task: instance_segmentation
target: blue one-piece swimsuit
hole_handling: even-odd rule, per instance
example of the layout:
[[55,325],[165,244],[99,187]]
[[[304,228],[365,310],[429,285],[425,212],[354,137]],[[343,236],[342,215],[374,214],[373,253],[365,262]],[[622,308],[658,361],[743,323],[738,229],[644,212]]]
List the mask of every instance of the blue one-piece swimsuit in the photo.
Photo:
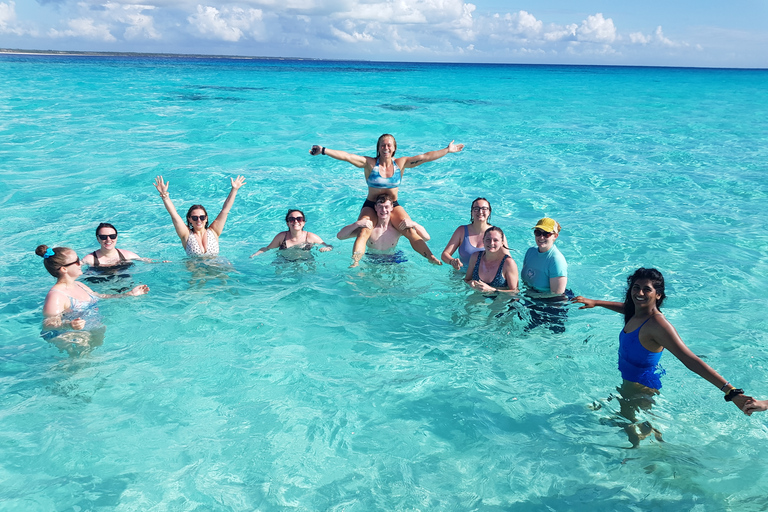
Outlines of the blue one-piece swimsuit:
[[484,251],[484,247],[477,247],[472,244],[469,239],[468,226],[464,224],[464,237],[461,244],[458,249],[459,258],[463,266],[467,266],[469,262],[472,255],[478,252]]
[[662,352],[652,352],[643,347],[639,339],[639,331],[651,317],[633,331],[628,333],[622,329],[619,336],[618,365],[623,379],[631,382],[635,382],[653,389],[660,389],[662,385],[659,377],[663,372],[659,364]]

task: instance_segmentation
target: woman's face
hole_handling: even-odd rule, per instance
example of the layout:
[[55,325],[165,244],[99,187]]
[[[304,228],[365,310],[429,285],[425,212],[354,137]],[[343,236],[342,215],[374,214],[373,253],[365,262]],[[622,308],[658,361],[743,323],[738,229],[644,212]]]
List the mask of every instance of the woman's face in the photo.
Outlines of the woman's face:
[[204,210],[200,209],[193,209],[190,213],[187,219],[188,223],[196,230],[200,230],[204,229],[206,224],[207,216]]
[[287,223],[288,227],[298,231],[302,230],[305,224],[305,219],[301,212],[293,211],[289,213],[287,219]]
[[117,232],[112,228],[104,227],[98,230],[97,239],[103,250],[109,251],[115,247],[117,238]]
[[393,138],[389,137],[385,137],[380,140],[378,150],[380,156],[385,157],[393,157],[395,150],[395,142]]
[[549,251],[554,245],[555,241],[558,237],[558,233],[552,232],[547,232],[541,229],[537,228],[534,231],[535,241],[539,252],[542,253]]
[[83,274],[82,272],[80,260],[76,252],[71,250],[65,253],[66,261],[62,266],[70,277],[75,278]]
[[485,250],[491,253],[501,250],[503,246],[503,242],[502,235],[499,231],[494,230],[489,232],[485,234],[483,241]]
[[476,220],[482,222],[486,222],[490,214],[490,206],[488,202],[484,200],[478,200],[472,205],[471,210],[471,217],[473,221]]
[[630,289],[630,294],[636,308],[655,307],[656,303],[659,299],[661,295],[656,290],[651,279],[637,279],[632,285]]

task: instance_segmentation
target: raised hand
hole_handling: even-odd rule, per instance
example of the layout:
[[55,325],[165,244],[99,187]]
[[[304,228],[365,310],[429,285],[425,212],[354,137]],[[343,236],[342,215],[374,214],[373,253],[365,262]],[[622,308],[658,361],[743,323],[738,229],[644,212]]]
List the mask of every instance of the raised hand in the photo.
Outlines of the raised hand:
[[237,190],[245,184],[245,178],[242,176],[238,175],[236,179],[229,178],[231,179],[231,185],[234,190]]
[[162,197],[164,197],[168,195],[169,182],[164,182],[163,177],[161,176],[157,176],[154,185]]
[[448,148],[448,153],[453,153],[462,151],[464,147],[464,144],[454,144],[454,140],[452,140],[449,144],[447,150]]
[[309,151],[310,154],[314,156],[322,153],[322,147],[318,145],[313,145]]

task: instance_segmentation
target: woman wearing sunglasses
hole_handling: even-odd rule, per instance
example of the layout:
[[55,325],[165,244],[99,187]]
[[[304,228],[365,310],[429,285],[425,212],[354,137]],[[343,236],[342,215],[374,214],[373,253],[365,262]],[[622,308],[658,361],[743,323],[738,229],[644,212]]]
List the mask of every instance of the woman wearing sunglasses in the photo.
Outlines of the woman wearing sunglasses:
[[275,236],[270,244],[261,248],[255,253],[251,255],[251,259],[271,249],[285,250],[294,254],[295,258],[288,259],[303,259],[298,255],[298,251],[308,251],[316,244],[320,244],[323,246],[318,250],[325,252],[332,250],[332,246],[324,242],[318,235],[304,230],[306,219],[302,211],[298,210],[289,210],[285,218],[288,230],[279,233]]
[[108,223],[100,223],[96,229],[96,237],[101,247],[83,258],[82,263],[91,267],[113,271],[119,271],[124,270],[131,266],[131,260],[137,260],[148,262],[152,262],[152,260],[138,256],[136,253],[123,249],[118,249],[116,246],[118,235],[116,228],[112,225]]
[[[103,294],[97,293],[75,279],[82,275],[81,262],[75,251],[65,247],[50,248],[45,245],[39,245],[34,253],[43,258],[45,269],[58,280],[47,294],[43,308],[44,321],[41,336],[47,340],[63,336],[64,341],[93,345],[90,331],[97,330],[101,327],[100,317],[96,306],[98,299],[142,295],[148,293],[149,289],[148,285],[140,285],[123,294]],[[102,332],[97,338],[104,337]]]
[[241,176],[231,180],[231,189],[219,214],[210,224],[207,212],[202,205],[192,205],[189,209],[186,216],[186,223],[179,215],[169,196],[169,182],[164,182],[162,176],[157,176],[154,185],[158,191],[168,212],[171,216],[174,227],[188,256],[197,257],[213,257],[219,255],[219,245],[218,240],[223,230],[230,210],[234,202],[237,192],[245,183],[245,178]]

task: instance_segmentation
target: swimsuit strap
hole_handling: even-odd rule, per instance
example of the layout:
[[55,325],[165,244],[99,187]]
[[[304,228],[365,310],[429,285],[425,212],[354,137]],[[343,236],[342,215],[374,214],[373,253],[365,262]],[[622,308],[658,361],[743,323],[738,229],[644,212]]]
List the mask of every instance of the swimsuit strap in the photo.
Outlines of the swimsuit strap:
[[464,225],[464,236],[466,239],[469,235],[468,230],[468,225]]
[[502,275],[505,260],[510,257],[509,256],[505,254],[502,259],[497,270],[497,272],[493,279],[492,283],[497,281]]
[[94,251],[90,254],[93,256],[94,260],[94,267],[98,267],[99,266],[99,262],[98,258],[97,253],[98,252]]
[[116,249],[119,255],[119,262],[123,263],[128,261],[124,256],[122,252],[118,249]]
[[[638,327],[638,328],[630,332],[635,332],[640,330],[655,314],[655,313],[651,315]],[[625,334],[630,334],[623,330],[622,328],[622,330]]]

